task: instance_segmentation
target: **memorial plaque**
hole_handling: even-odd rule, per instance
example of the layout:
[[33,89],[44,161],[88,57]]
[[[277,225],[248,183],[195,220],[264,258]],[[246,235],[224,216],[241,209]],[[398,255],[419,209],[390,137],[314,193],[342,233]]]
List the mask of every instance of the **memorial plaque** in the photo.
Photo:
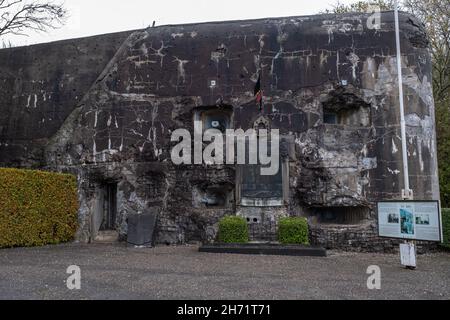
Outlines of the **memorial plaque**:
[[283,195],[282,172],[281,165],[277,174],[273,176],[267,176],[261,175],[261,166],[257,165],[245,165],[244,168],[243,173],[242,196],[246,198],[258,198],[262,199],[269,198],[278,198],[282,199]]

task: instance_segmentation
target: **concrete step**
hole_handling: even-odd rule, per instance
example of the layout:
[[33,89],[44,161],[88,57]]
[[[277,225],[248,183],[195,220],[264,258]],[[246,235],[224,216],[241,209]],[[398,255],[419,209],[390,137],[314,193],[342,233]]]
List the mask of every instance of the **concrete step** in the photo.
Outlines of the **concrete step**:
[[116,231],[99,231],[98,235],[95,237],[94,242],[97,243],[115,243],[119,241],[119,233]]
[[206,253],[236,254],[259,255],[268,255],[291,256],[301,256],[322,257],[326,257],[327,253],[325,249],[320,247],[293,245],[267,244],[257,243],[251,243],[247,244],[205,244],[199,248],[199,252]]

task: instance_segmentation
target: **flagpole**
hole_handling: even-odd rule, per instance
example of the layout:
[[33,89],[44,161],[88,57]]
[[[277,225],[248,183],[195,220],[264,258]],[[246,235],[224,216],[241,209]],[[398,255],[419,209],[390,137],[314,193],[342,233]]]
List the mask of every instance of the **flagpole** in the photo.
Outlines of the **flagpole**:
[[[413,192],[410,188],[409,170],[408,161],[407,142],[406,127],[405,114],[404,99],[403,86],[402,63],[399,15],[399,1],[395,0],[395,9],[394,13],[395,17],[395,28],[396,36],[397,58],[398,83],[399,91],[400,113],[402,147],[402,157],[404,177],[404,188],[402,191],[402,196],[403,200],[413,200]],[[405,244],[400,244],[400,252],[402,263],[407,269],[415,269],[417,265],[415,241],[406,239]]]
[[263,99],[262,82],[262,68],[260,67],[259,73],[260,89],[260,100],[261,98],[259,106],[260,110],[260,113],[263,113]]
[[254,93],[255,95],[256,101],[259,105],[259,109],[261,114],[263,110],[263,99],[262,80],[262,73],[261,68],[258,72],[258,78],[257,83],[255,87]]
[[405,117],[404,98],[403,87],[402,64],[400,34],[398,0],[395,0],[395,20],[396,36],[397,58],[398,82],[399,91],[400,111],[401,130],[402,148],[403,167],[404,185],[404,189],[402,193],[403,200],[412,200],[413,196],[412,191],[410,188],[409,172],[408,159],[407,147],[406,124]]

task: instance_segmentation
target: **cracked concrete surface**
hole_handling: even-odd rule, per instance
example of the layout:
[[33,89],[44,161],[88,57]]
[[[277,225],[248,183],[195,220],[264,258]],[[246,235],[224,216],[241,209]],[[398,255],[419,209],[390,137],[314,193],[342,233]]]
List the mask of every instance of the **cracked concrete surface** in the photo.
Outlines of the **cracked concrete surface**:
[[[283,155],[283,208],[260,208],[261,217],[271,211],[275,214],[310,217],[313,242],[331,248],[377,251],[392,250],[397,242],[378,238],[375,208],[376,200],[400,199],[403,186],[398,99],[393,12],[384,12],[380,31],[366,29],[366,14],[326,15],[169,26],[164,26],[131,32],[0,51],[0,80],[3,84],[0,95],[0,165],[41,168],[72,173],[78,176],[81,202],[79,241],[89,241],[93,236],[92,225],[99,199],[98,189],[105,183],[117,183],[117,230],[123,240],[127,233],[127,216],[154,208],[159,212],[157,241],[161,243],[179,243],[214,240],[218,220],[225,215],[248,211],[255,215],[258,208],[243,210],[239,192],[239,170],[233,166],[173,166],[170,160],[171,132],[182,127],[193,132],[193,118],[206,109],[220,113],[223,109],[232,110],[230,122],[234,128],[249,129],[260,123],[280,131],[287,151]],[[408,125],[408,152],[410,156],[411,181],[417,200],[439,199],[430,55],[424,30],[412,16],[402,12],[401,17],[404,79]],[[219,188],[227,191],[220,207],[201,207],[197,198]],[[252,93],[260,72],[265,96],[264,113],[260,113]],[[331,225],[317,218],[325,207],[331,217]],[[346,208],[345,219],[337,216],[337,207]],[[327,123],[328,116],[336,122]]]

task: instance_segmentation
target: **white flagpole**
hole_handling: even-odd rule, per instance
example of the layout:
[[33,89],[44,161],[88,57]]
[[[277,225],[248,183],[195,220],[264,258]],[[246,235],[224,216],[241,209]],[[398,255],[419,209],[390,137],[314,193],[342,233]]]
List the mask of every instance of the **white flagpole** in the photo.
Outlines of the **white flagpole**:
[[402,62],[401,49],[400,34],[399,19],[398,4],[398,0],[395,0],[395,21],[396,35],[397,57],[398,82],[399,90],[400,112],[401,128],[402,150],[403,162],[404,184],[403,198],[411,201],[413,196],[410,187],[409,173],[408,158],[407,148],[406,125],[405,117],[404,98],[403,88],[402,69]]
[[[395,0],[395,22],[396,36],[397,58],[398,79],[400,108],[401,126],[402,149],[404,180],[404,189],[402,192],[402,196],[403,200],[413,200],[413,193],[410,187],[409,172],[408,159],[407,146],[406,127],[405,114],[404,101],[402,67],[401,45],[400,38],[399,9],[399,1]],[[400,245],[400,251],[402,262],[407,268],[416,269],[416,250],[414,241],[406,241],[406,243]]]

